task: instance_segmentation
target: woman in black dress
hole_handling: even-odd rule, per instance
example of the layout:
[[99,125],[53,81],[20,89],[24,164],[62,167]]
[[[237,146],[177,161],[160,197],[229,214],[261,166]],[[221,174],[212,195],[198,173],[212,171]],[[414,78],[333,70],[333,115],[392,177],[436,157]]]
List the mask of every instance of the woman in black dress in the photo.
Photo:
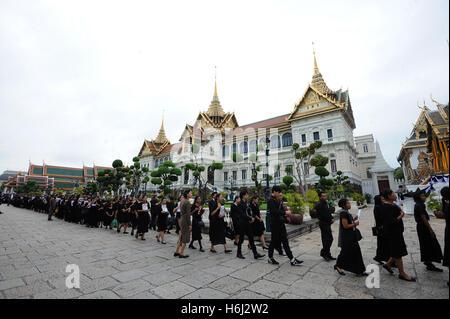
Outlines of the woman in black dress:
[[113,210],[113,206],[112,202],[108,202],[110,201],[106,202],[104,209],[104,213],[103,224],[105,225],[105,229],[112,229],[111,224],[114,218]]
[[404,225],[402,219],[405,215],[401,208],[394,203],[398,197],[396,195],[392,190],[388,189],[383,192],[383,195],[385,202],[382,207],[383,221],[383,237],[388,241],[390,258],[383,266],[389,273],[393,274],[393,270],[390,268],[394,261],[399,271],[399,279],[412,282],[416,282],[416,279],[406,274],[404,270],[402,257],[407,256],[408,254],[403,235],[404,229]]
[[136,213],[137,221],[137,231],[135,237],[141,236],[141,240],[145,240],[144,235],[148,232],[149,228],[150,217],[149,212],[149,205],[147,201],[147,196],[144,196],[137,207]]
[[88,222],[87,227],[94,228],[94,227],[98,227],[98,199],[96,198],[94,198],[91,202],[89,206],[88,216]]
[[194,241],[198,241],[199,245],[199,250],[200,252],[204,252],[201,241],[202,239],[202,223],[203,225],[202,216],[204,212],[204,211],[201,198],[200,196],[196,196],[194,200],[194,204],[193,204],[191,209],[192,219],[192,237],[190,245],[189,243],[189,248],[193,249],[197,249],[194,245]]
[[382,206],[384,202],[382,195],[376,195],[374,198],[374,203],[375,203],[373,212],[375,221],[375,225],[377,232],[377,244],[376,255],[373,259],[381,265],[389,259],[388,253],[389,249],[387,245],[388,241],[384,240],[382,232],[383,228],[383,223]]
[[338,205],[343,209],[340,212],[340,223],[339,238],[340,240],[339,245],[341,249],[334,268],[340,275],[345,275],[344,270],[349,271],[361,276],[366,275],[365,271],[366,267],[365,267],[358,240],[359,239],[357,235],[359,231],[357,229],[359,222],[356,217],[354,218],[349,212],[351,205],[348,199],[344,198],[339,201]]
[[238,246],[240,230],[239,229],[239,212],[238,205],[240,201],[240,197],[236,196],[231,206],[230,216],[231,218],[232,223],[235,236],[234,245]]
[[222,204],[223,196],[219,193],[216,198],[215,202],[214,209],[210,214],[210,228],[209,232],[211,244],[210,252],[214,253],[218,252],[214,248],[214,246],[222,244],[224,245],[224,249],[226,253],[230,253],[232,251],[227,249],[226,243],[226,239],[225,235],[226,225],[224,220],[225,216],[225,208]]
[[[444,246],[443,266],[449,267],[449,229],[448,225],[449,213],[449,187],[447,186],[443,188],[442,188],[441,192],[443,209],[443,214],[445,219],[446,225],[445,229]],[[447,285],[449,285],[449,282],[447,282]]]
[[421,261],[426,265],[426,269],[430,271],[442,272],[443,270],[435,266],[432,262],[441,263],[443,257],[441,248],[434,232],[429,222],[430,219],[425,206],[426,197],[425,193],[421,191],[415,194],[414,197],[415,204],[414,211],[414,217],[417,224],[416,228],[419,240],[421,256]]
[[157,229],[158,233],[156,237],[157,241],[160,242],[160,239],[162,244],[166,244],[166,242],[164,238],[164,234],[167,228],[167,227],[169,212],[167,205],[167,199],[163,198],[160,204],[161,205],[154,206],[157,211]]
[[131,231],[131,236],[134,236],[134,232],[137,228],[137,224],[136,211],[139,204],[139,201],[134,197],[131,198],[130,215]]
[[268,247],[265,242],[264,235],[265,228],[263,220],[262,221],[259,205],[259,198],[256,194],[251,200],[249,205],[252,212],[254,218],[254,222],[252,224],[253,232],[254,236],[260,237],[259,238],[263,248],[263,250],[268,250]]
[[124,229],[123,234],[129,234],[126,231],[128,225],[129,219],[129,207],[127,207],[126,202],[124,198],[122,198],[118,207],[117,220],[118,222],[117,233],[120,233],[120,229],[123,227]]

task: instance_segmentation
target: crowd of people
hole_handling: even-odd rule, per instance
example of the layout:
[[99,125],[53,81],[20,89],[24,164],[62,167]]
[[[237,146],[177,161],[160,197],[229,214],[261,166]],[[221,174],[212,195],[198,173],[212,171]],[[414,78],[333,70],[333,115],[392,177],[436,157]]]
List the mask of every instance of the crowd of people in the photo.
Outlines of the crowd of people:
[[[333,240],[331,225],[336,221],[330,211],[326,198],[326,193],[319,191],[319,201],[315,208],[318,214],[323,248],[319,254],[327,261],[336,260],[334,268],[340,275],[345,275],[344,270],[363,276],[367,276],[359,242],[363,238],[358,228],[359,224],[358,217],[350,214],[351,205],[348,199],[340,199],[338,205],[341,209],[338,214],[340,219],[338,245],[341,249],[338,257],[334,258],[331,254],[330,250]],[[404,229],[403,219],[405,214],[400,205],[396,204],[397,194],[388,188],[375,197],[374,213],[375,225],[372,229],[373,235],[377,237],[377,248],[374,260],[388,272],[394,274],[393,268],[397,268],[399,273],[398,278],[410,282],[415,282],[416,278],[407,274],[405,271],[402,258],[408,255],[407,246],[403,235]],[[437,272],[443,272],[441,268],[436,267],[433,263],[440,263],[448,268],[449,260],[449,231],[448,224],[449,202],[449,189],[446,185],[441,191],[442,201],[442,213],[446,223],[444,242],[444,255],[438,240],[429,222],[430,218],[425,206],[426,196],[425,191],[418,191],[414,196],[415,205],[414,210],[414,215],[419,242],[421,259],[428,271]]]
[[[136,197],[128,196],[109,200],[98,197],[44,195],[46,196],[33,196],[3,195],[0,202],[48,214],[49,222],[54,217],[72,223],[84,225],[91,228],[104,228],[124,234],[129,234],[137,239],[146,240],[145,235],[151,230],[155,231],[156,240],[162,244],[166,244],[165,235],[175,228],[178,239],[174,257],[189,258],[185,251],[187,245],[189,249],[197,249],[196,242],[200,251],[205,252],[202,245],[205,207],[201,197],[197,196],[192,200],[192,191],[185,191],[176,201],[172,198],[159,198],[155,195],[149,200],[146,195]],[[282,190],[279,186],[274,186],[267,204],[267,212],[270,224],[271,240],[268,247],[264,239],[265,226],[260,212],[258,195],[251,198],[245,189],[234,200],[229,211],[225,207],[222,193],[213,193],[211,199],[206,203],[209,209],[209,227],[210,253],[217,253],[215,246],[223,245],[225,254],[232,253],[231,249],[227,247],[226,238],[232,239],[237,247],[237,258],[243,259],[242,246],[246,237],[254,258],[259,259],[265,256],[257,251],[254,238],[259,238],[263,250],[268,250],[268,262],[276,266],[280,263],[274,259],[274,250],[278,251],[279,255],[288,257],[291,265],[296,266],[304,263],[294,257],[289,245],[285,224],[290,214],[289,208],[284,204]],[[367,276],[359,242],[362,238],[358,217],[350,215],[351,203],[347,198],[339,199],[339,232],[338,245],[341,249],[338,258],[333,258],[330,249],[333,242],[332,225],[335,221],[327,202],[327,193],[319,192],[319,200],[315,208],[318,216],[322,242],[321,256],[327,261],[335,260],[334,269],[341,275],[348,271],[361,276]],[[377,245],[375,261],[391,274],[395,273],[393,268],[397,268],[399,273],[398,278],[410,282],[417,280],[405,272],[402,258],[408,255],[407,246],[403,235],[404,231],[403,218],[405,214],[396,202],[398,196],[391,190],[385,190],[379,195],[375,196],[374,214],[375,224],[372,229],[373,235],[377,237]],[[429,221],[429,217],[425,206],[426,194],[418,191],[414,197],[415,202],[414,215],[420,247],[421,259],[428,271],[443,272],[441,268],[436,267],[433,263],[441,263],[448,268],[449,233],[448,222],[449,200],[449,187],[444,187],[441,192],[443,208],[442,212],[446,222],[444,245],[444,255]]]

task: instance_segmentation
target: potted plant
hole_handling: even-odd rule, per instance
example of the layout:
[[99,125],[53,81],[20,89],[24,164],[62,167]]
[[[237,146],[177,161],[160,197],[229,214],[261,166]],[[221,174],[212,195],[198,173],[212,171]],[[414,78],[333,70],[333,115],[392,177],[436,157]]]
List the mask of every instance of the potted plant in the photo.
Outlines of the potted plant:
[[363,204],[365,200],[365,197],[363,195],[356,193],[355,192],[352,196],[353,200],[356,201],[358,206],[364,205]]
[[305,207],[304,209],[305,204],[303,199],[301,195],[297,193],[289,193],[285,195],[287,200],[287,205],[292,214],[292,215],[288,217],[289,221],[294,225],[298,225],[302,224],[303,220],[303,215],[305,211]]

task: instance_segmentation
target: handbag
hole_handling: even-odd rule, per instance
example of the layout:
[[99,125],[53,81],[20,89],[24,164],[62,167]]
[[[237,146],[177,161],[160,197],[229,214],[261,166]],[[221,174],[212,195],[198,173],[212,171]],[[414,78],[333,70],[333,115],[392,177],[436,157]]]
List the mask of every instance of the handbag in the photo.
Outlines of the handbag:
[[362,239],[362,235],[359,229],[355,228],[355,232],[356,240],[359,241]]
[[118,226],[118,222],[116,218],[112,220],[114,221],[111,222],[111,226],[112,228],[116,228]]
[[231,240],[234,240],[235,239],[235,235],[233,229],[232,231],[231,227],[227,226],[225,230],[225,237]]

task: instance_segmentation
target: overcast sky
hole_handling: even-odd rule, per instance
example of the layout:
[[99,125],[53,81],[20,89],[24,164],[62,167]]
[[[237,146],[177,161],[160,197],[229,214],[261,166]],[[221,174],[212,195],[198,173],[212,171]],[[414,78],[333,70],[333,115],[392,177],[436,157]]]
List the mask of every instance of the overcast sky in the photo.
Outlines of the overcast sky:
[[329,87],[334,90],[349,88],[356,125],[355,135],[374,133],[390,166],[397,167],[396,157],[420,112],[416,102],[433,107],[429,94],[442,103],[449,101],[449,0],[417,1],[242,1],[111,1],[76,1],[0,0],[0,174],[4,169],[26,170],[29,162],[67,166],[110,165],[117,157],[128,163],[138,153],[144,139],[153,139],[157,136],[164,108],[166,133],[172,142],[178,141],[186,122],[193,123],[199,111],[206,111],[212,98],[216,65],[219,98],[225,111],[234,111],[240,125],[291,112],[311,80],[313,69],[312,42],[314,42],[319,68]]

